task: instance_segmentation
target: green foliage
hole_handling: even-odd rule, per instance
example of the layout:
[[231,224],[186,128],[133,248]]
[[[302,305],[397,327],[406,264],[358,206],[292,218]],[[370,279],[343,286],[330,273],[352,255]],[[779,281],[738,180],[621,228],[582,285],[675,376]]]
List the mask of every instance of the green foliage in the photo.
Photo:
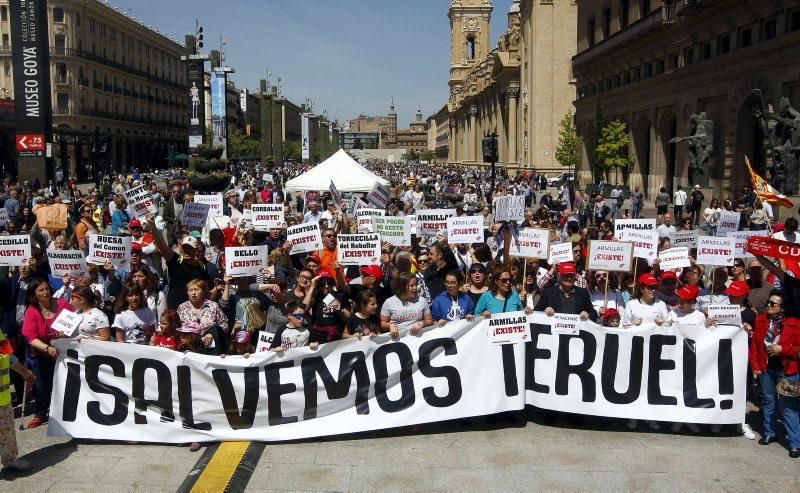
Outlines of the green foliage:
[[402,155],[402,159],[405,161],[419,161],[420,157],[419,153],[415,150],[411,149]]
[[598,101],[596,107],[596,111],[594,125],[594,130],[591,139],[590,154],[589,158],[591,163],[595,183],[599,183],[601,181],[603,174],[602,167],[599,165],[596,150],[601,133],[606,122],[603,110],[602,103]]
[[611,170],[622,170],[624,178],[636,160],[629,156],[630,136],[625,122],[614,120],[603,125],[600,130],[595,149],[596,168],[605,175],[607,183],[609,180]]
[[429,150],[423,150],[419,152],[418,156],[420,161],[425,161],[429,162],[429,163],[433,161],[435,157],[435,153],[433,151]]
[[356,137],[354,140],[352,148],[355,149],[362,149],[364,148],[360,137]]
[[556,160],[563,166],[569,169],[573,169],[577,167],[580,161],[580,157],[579,142],[573,120],[573,115],[569,110],[559,124],[559,141],[555,156]]
[[301,161],[302,155],[302,148],[300,140],[292,141],[282,141],[282,153],[284,161],[293,161],[297,162]]
[[261,145],[260,140],[251,135],[248,135],[240,129],[236,129],[229,133],[227,139],[228,155],[234,158],[259,158],[261,154]]

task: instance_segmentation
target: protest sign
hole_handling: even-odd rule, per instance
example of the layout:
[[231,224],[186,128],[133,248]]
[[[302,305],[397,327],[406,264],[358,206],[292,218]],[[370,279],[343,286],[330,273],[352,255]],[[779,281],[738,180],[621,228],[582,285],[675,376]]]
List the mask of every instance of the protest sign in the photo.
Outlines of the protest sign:
[[645,324],[626,330],[610,329],[585,320],[578,323],[579,335],[553,334],[551,318],[536,312],[526,319],[532,335],[527,343],[499,347],[486,343],[490,320],[456,321],[410,336],[404,329],[396,342],[389,335],[330,342],[316,350],[305,347],[289,349],[281,354],[268,351],[256,352],[246,359],[232,354],[225,358],[133,344],[109,344],[103,341],[58,339],[52,343],[58,348],[48,431],[50,436],[163,443],[234,440],[281,441],[380,430],[523,409],[526,404],[549,410],[613,418],[740,425],[746,407],[747,334],[738,327],[722,325],[708,331],[703,325],[668,327]]
[[563,243],[551,244],[549,253],[548,262],[551,264],[558,264],[564,262],[572,262],[574,259],[572,247],[573,246],[571,242],[565,242]]
[[93,234],[89,234],[89,253],[86,261],[93,264],[102,265],[109,260],[114,266],[119,267],[127,263],[130,259],[132,241],[132,237],[128,236],[123,237],[119,236],[114,236]]
[[674,247],[672,248],[661,251],[658,256],[659,260],[659,268],[664,271],[678,269],[691,266],[689,254],[689,249],[686,247]]
[[627,233],[630,232],[647,233],[656,231],[656,219],[614,219],[614,237],[619,241],[630,241],[627,237]]
[[680,247],[695,248],[697,243],[697,239],[700,233],[696,230],[684,230],[682,231],[678,231],[673,235],[672,240],[672,246],[676,247]]
[[318,223],[305,223],[300,225],[289,226],[287,229],[287,238],[286,243],[291,244],[290,254],[311,252],[322,248],[321,234]]
[[525,206],[525,197],[521,195],[506,195],[497,197],[494,201],[494,214],[496,222],[511,221],[521,222],[524,220]]
[[653,261],[656,257],[659,238],[658,232],[654,230],[652,231],[627,230],[624,235],[626,239],[624,241],[632,242],[634,245],[634,256],[648,260],[648,264],[652,265]]
[[203,228],[206,224],[210,209],[210,205],[196,202],[185,202],[183,205],[183,215],[182,224],[189,228]]
[[724,325],[742,326],[741,309],[738,305],[710,305],[707,307],[708,313],[708,318],[714,320],[719,324]]
[[59,232],[65,230],[68,224],[69,212],[66,204],[59,203],[51,205],[42,205],[34,208],[34,213],[37,219],[37,224],[41,229],[45,229],[51,232]]
[[27,262],[31,257],[31,242],[30,235],[20,235],[0,236],[0,266],[20,266]]
[[3,207],[0,207],[0,227],[4,227],[7,225],[8,221],[8,214],[7,210]]
[[416,235],[418,234],[417,223],[417,216],[413,214],[412,214],[404,216],[408,219],[410,231],[412,235]]
[[460,217],[449,217],[447,220],[447,226],[448,242],[451,244],[470,244],[483,242],[484,238],[483,233],[483,218],[480,216],[464,216]]
[[341,234],[337,236],[337,242],[338,260],[343,265],[355,265],[360,266],[378,264],[380,263],[381,249],[381,237],[376,233],[374,234]]
[[800,256],[800,244],[771,238],[766,236],[756,236],[748,239],[748,244],[747,249],[751,254],[787,260],[797,260]]
[[500,345],[520,343],[530,341],[530,330],[525,311],[517,311],[498,314],[494,314],[489,320],[488,327],[488,337],[490,345]]
[[88,277],[88,268],[84,252],[81,250],[47,250],[49,264],[54,278],[62,279],[66,276],[77,278]]
[[736,232],[739,228],[741,213],[737,211],[730,211],[722,210],[720,214],[719,222],[717,228],[716,235],[720,237],[726,237],[728,232]]
[[428,209],[417,211],[417,224],[418,234],[423,235],[434,235],[447,229],[447,222],[448,218],[456,216],[456,209]]
[[529,228],[521,229],[517,238],[512,238],[510,246],[510,255],[513,257],[520,257],[540,259],[544,259],[548,258],[550,242],[550,231],[545,229]]
[[57,331],[63,334],[67,337],[72,337],[75,332],[78,328],[83,318],[82,314],[79,314],[65,309],[61,311],[52,324],[52,329]]
[[221,193],[209,194],[205,195],[197,194],[193,197],[194,202],[209,205],[208,217],[215,217],[223,215],[223,197]]
[[734,254],[736,258],[740,258],[753,257],[753,255],[747,251],[748,239],[757,236],[763,236],[769,233],[765,231],[736,231],[727,233],[727,237],[735,239],[735,252]]
[[633,243],[627,242],[606,241],[598,240],[591,240],[589,244],[587,258],[587,270],[599,270],[623,272],[630,272],[633,259]]
[[123,192],[127,203],[137,218],[144,218],[148,213],[157,214],[158,212],[158,208],[151,192],[143,185],[139,186]]
[[268,231],[274,228],[281,228],[285,226],[284,211],[284,204],[251,204],[253,226],[256,231]]
[[367,194],[366,199],[369,204],[380,209],[386,209],[389,203],[390,197],[390,188],[388,184],[384,185],[377,181],[376,181],[369,193]]
[[361,233],[370,233],[374,232],[372,218],[374,216],[384,216],[386,211],[378,209],[365,207],[359,207],[356,212],[356,216],[358,224],[357,231]]
[[342,197],[340,193],[336,187],[333,181],[330,182],[329,190],[331,194],[332,199],[336,205],[337,209],[340,209],[343,201]]
[[270,173],[263,173],[262,177],[262,181],[265,183],[274,183],[274,178],[272,174]]
[[732,266],[734,262],[735,254],[735,238],[719,237],[703,236],[705,237],[698,237],[696,262],[701,265]]
[[268,248],[265,244],[264,246],[228,247],[225,248],[225,262],[226,274],[235,277],[239,277],[254,276],[260,273],[262,269],[267,268],[267,260]]
[[386,242],[394,246],[411,246],[411,234],[410,225],[407,217],[381,216],[372,216],[373,226],[373,231],[381,236],[381,241]]
[[579,330],[578,326],[580,322],[580,315],[574,314],[568,314],[556,313],[551,318],[551,334],[579,335]]
[[253,229],[253,214],[251,209],[244,209],[241,216],[240,221],[237,227],[241,230]]
[[258,353],[269,351],[273,340],[276,334],[262,330],[257,332],[258,336],[258,341],[256,345],[255,352]]

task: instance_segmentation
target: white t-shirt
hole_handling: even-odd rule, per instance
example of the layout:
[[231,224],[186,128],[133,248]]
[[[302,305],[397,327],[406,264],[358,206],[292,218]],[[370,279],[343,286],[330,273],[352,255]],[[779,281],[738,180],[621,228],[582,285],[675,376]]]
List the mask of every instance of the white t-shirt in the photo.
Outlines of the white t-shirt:
[[689,313],[685,313],[679,308],[675,308],[668,314],[667,321],[678,324],[693,325],[704,325],[707,317],[701,312],[696,309]]
[[674,204],[677,206],[681,206],[685,205],[687,197],[687,196],[686,192],[682,190],[679,190],[674,193]]
[[798,236],[796,232],[794,233],[793,234],[791,238],[787,238],[784,231],[783,231],[775,233],[772,237],[775,239],[783,241],[787,241],[791,242],[798,243]]
[[381,309],[381,315],[388,317],[391,322],[397,325],[398,328],[402,329],[410,327],[418,321],[423,321],[425,313],[431,313],[426,298],[418,297],[414,300],[402,301],[395,295],[385,301]]
[[93,308],[86,312],[75,311],[82,315],[82,319],[74,335],[92,339],[99,339],[99,328],[109,328],[110,324],[107,315],[97,308]]
[[302,327],[301,330],[293,328],[286,327],[281,334],[281,349],[288,349],[306,346],[308,344],[310,336],[309,331]]
[[707,223],[711,226],[717,226],[720,216],[720,208],[712,208],[710,207],[705,209],[704,213],[707,218]]
[[660,318],[666,321],[669,311],[665,303],[657,300],[651,305],[645,304],[636,299],[631,299],[626,305],[621,318],[622,325],[633,326],[636,319],[641,319],[643,324],[654,322],[656,318]]
[[145,344],[149,343],[146,336],[146,328],[155,326],[157,322],[156,318],[152,311],[149,307],[146,307],[135,310],[137,311],[126,310],[117,315],[113,323],[113,328],[124,330],[124,342],[128,343]]

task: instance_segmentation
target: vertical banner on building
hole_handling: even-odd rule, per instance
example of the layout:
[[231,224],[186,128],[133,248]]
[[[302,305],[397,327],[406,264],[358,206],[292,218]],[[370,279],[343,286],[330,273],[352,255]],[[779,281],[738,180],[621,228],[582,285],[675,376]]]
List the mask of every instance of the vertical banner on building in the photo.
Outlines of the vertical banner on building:
[[195,60],[190,58],[187,62],[187,80],[189,91],[189,123],[188,128],[189,150],[194,151],[199,146],[203,144],[205,129],[205,102],[204,79],[204,60]]
[[310,159],[310,142],[309,125],[309,121],[310,113],[303,113],[301,120],[302,149],[302,160],[305,161]]
[[53,174],[46,156],[47,144],[52,142],[52,114],[49,52],[47,0],[14,0],[9,2],[15,106],[16,130],[15,142],[18,153],[18,181],[52,178]]
[[213,143],[214,147],[221,147],[226,148],[227,133],[226,122],[227,118],[226,109],[226,86],[227,74],[222,71],[213,71],[211,74],[212,123]]

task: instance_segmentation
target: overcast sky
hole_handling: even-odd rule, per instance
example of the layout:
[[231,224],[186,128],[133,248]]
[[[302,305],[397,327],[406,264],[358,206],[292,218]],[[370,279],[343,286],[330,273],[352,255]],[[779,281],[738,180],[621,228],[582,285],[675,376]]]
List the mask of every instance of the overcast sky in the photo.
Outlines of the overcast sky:
[[[309,96],[315,103],[315,112],[327,111],[329,118],[344,121],[363,113],[369,115],[385,115],[394,95],[400,127],[406,127],[420,106],[425,119],[446,103],[448,95],[449,61],[449,0],[110,0],[122,10],[130,8],[129,15],[183,42],[184,35],[194,33],[195,17],[205,29],[205,52],[219,47],[220,36],[227,38],[226,63],[236,69],[233,79],[238,86],[257,90],[259,81],[270,71],[273,86],[282,77],[282,94],[299,105]],[[491,29],[492,47],[501,32],[507,28],[507,13],[512,0],[495,0]]]

